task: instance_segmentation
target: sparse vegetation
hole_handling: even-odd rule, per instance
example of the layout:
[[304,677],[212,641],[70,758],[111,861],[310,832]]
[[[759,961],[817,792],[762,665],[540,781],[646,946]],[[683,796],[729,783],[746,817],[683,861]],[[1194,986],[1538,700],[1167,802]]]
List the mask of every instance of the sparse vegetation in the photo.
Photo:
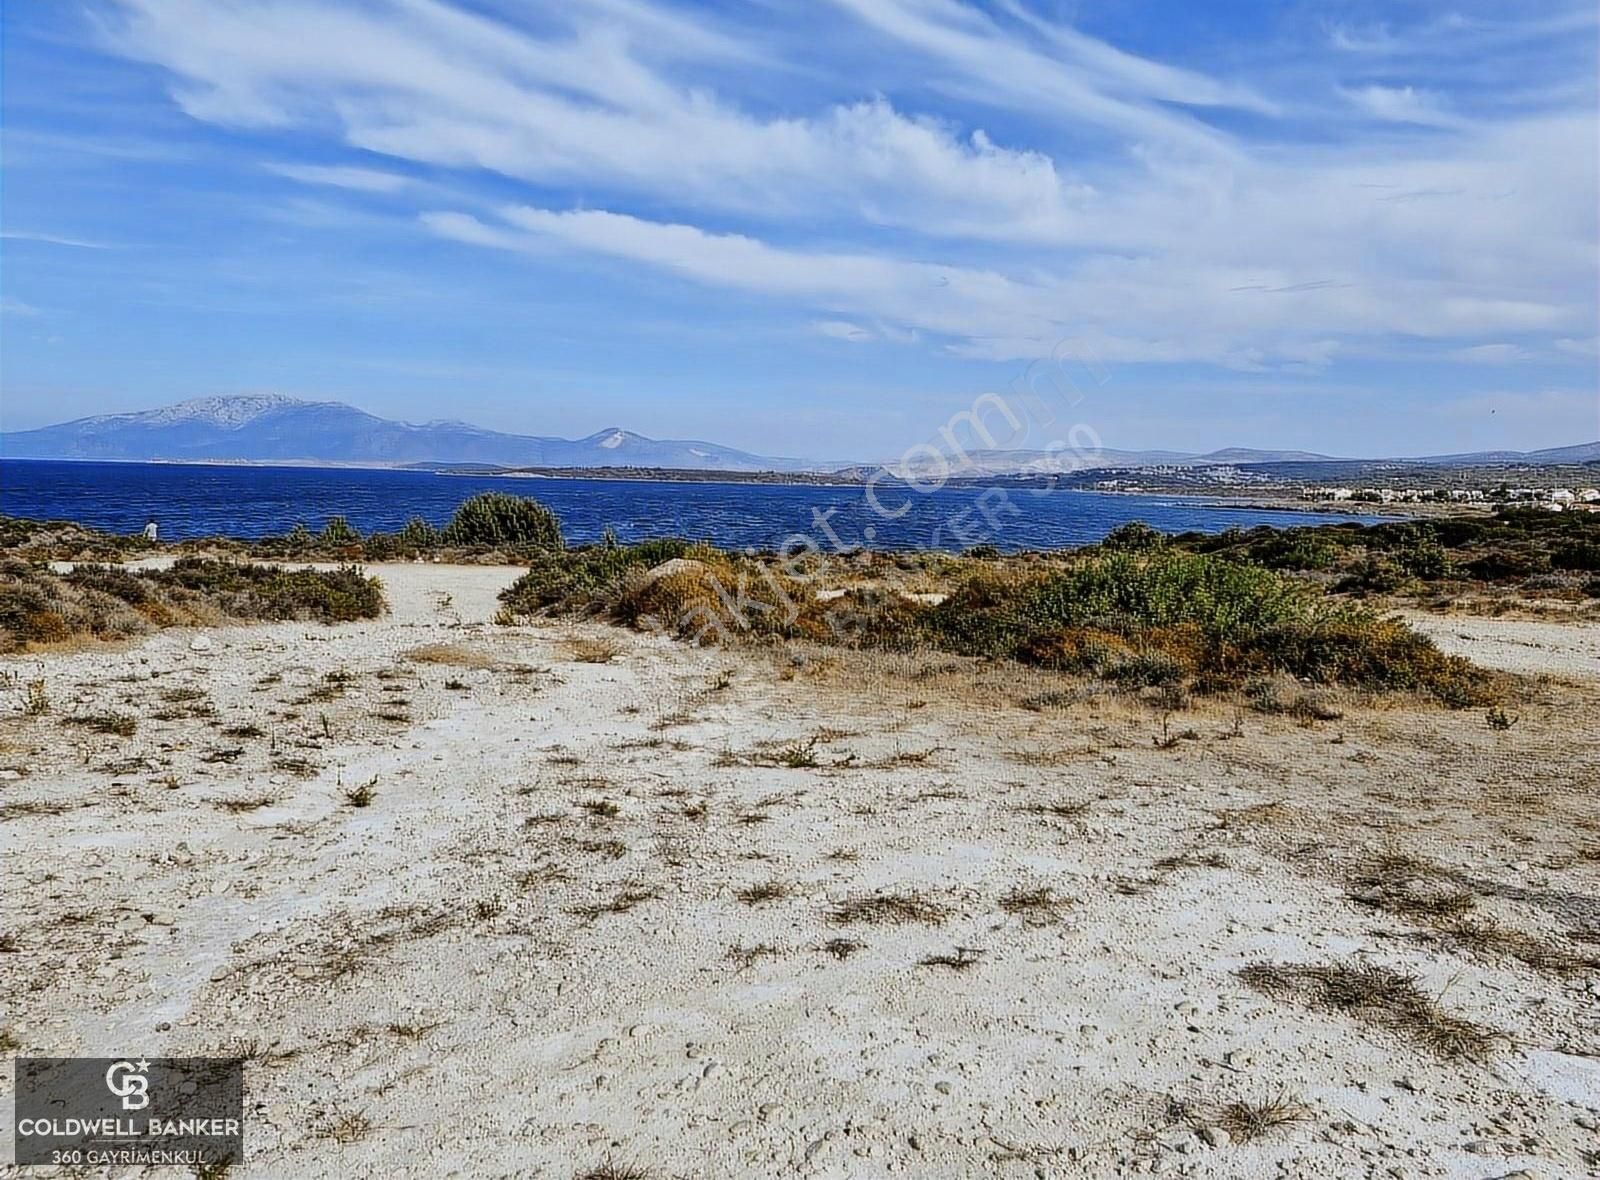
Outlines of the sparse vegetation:
[[646,1168],[634,1164],[618,1162],[608,1157],[597,1166],[577,1175],[574,1180],[652,1180],[652,1173]]
[[979,948],[957,947],[954,954],[941,953],[925,957],[919,961],[919,965],[925,967],[942,967],[958,972],[964,972],[976,966],[984,952]]
[[129,570],[114,566],[80,565],[65,574],[15,559],[0,560],[0,651],[16,652],[80,639],[121,640],[168,626],[254,620],[299,620],[331,623],[378,617],[385,609],[381,585],[351,565],[328,571],[185,557],[166,570]]
[[623,650],[620,644],[609,638],[596,638],[585,637],[568,640],[565,645],[567,652],[573,660],[583,663],[600,664],[609,663],[621,655]]
[[[860,585],[861,563],[851,565],[852,583],[824,600],[785,563],[676,542],[629,547],[610,542],[572,553],[562,563],[543,558],[501,598],[516,616],[554,612],[601,613],[622,624],[664,631],[701,644],[779,637],[887,650],[935,649],[970,656],[1004,658],[1111,682],[1126,689],[1163,692],[1170,708],[1181,707],[1189,692],[1228,692],[1253,679],[1281,676],[1310,685],[1281,701],[1262,697],[1258,706],[1308,721],[1337,719],[1339,712],[1316,685],[1426,694],[1451,707],[1494,704],[1503,691],[1500,679],[1439,648],[1403,623],[1254,561],[1247,546],[1204,552],[1201,537],[1166,538],[1123,530],[1100,546],[1043,560],[943,558],[940,570],[950,591],[936,604],[898,592],[889,554],[862,559],[885,583]],[[1426,574],[1442,568],[1428,545],[1414,538],[1403,559]],[[1065,688],[1027,698],[1030,709],[1058,708],[1074,698]]]
[[346,790],[343,795],[346,803],[355,808],[364,808],[369,806],[377,797],[378,776],[374,776],[368,780]]
[[1420,990],[1418,977],[1374,964],[1288,965],[1260,963],[1244,967],[1238,974],[1247,985],[1264,994],[1347,1015],[1396,1033],[1445,1059],[1485,1060],[1502,1037],[1496,1032],[1441,1010],[1435,1001]]
[[109,713],[80,714],[62,718],[61,724],[86,729],[95,733],[116,735],[122,737],[132,737],[137,729],[137,720],[128,714]]
[[781,900],[789,896],[791,891],[789,885],[779,880],[772,879],[740,889],[736,894],[737,899],[746,905],[753,906],[772,901]]
[[841,924],[861,923],[868,924],[902,924],[906,923],[941,924],[950,913],[947,907],[919,894],[909,893],[891,893],[870,895],[848,899],[835,905],[829,913],[830,921]]
[[1000,899],[999,905],[1003,912],[1022,919],[1028,925],[1046,925],[1059,920],[1061,910],[1067,903],[1049,886],[1040,886],[1032,888],[1014,888]]
[[574,908],[572,912],[588,920],[592,921],[600,917],[627,913],[644,902],[655,899],[661,895],[658,889],[640,886],[626,886],[608,900]]

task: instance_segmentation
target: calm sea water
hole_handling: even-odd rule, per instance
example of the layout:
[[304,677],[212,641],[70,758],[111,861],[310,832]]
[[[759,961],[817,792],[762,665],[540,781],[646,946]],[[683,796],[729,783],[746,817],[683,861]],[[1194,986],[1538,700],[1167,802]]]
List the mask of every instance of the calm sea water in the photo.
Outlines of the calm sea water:
[[1260,524],[1288,525],[1374,518],[1221,507],[1204,499],[1115,495],[1076,491],[949,489],[922,495],[886,487],[878,495],[885,509],[905,511],[889,520],[868,503],[861,487],[827,487],[716,482],[667,482],[450,476],[415,471],[4,460],[0,462],[0,512],[19,517],[70,520],[112,532],[135,533],[154,518],[164,540],[220,535],[248,538],[284,532],[301,522],[315,532],[333,514],[343,515],[361,532],[395,530],[415,515],[442,525],[461,501],[484,489],[534,496],[558,513],[569,541],[595,540],[609,527],[625,542],[663,535],[705,539],[725,548],[775,548],[795,533],[807,534],[824,550],[851,544],[883,549],[961,549],[985,541],[1005,550],[1055,547],[1096,541],[1119,524],[1140,519],[1163,531],[1216,530]]

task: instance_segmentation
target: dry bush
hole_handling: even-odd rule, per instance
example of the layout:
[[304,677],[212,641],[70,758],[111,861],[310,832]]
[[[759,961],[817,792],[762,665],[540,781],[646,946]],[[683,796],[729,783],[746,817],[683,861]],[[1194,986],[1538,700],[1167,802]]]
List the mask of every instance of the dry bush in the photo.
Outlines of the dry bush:
[[82,639],[121,641],[166,626],[206,624],[232,620],[312,620],[332,623],[379,617],[385,609],[381,583],[348,566],[333,570],[298,569],[185,557],[166,570],[131,570],[113,566],[80,565],[65,573],[13,559],[0,561],[0,651],[19,651]]

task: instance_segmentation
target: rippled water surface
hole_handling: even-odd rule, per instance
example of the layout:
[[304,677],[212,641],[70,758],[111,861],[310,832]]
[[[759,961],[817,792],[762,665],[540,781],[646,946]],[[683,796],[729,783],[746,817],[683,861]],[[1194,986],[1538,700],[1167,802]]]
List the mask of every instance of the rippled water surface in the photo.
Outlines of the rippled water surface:
[[481,490],[502,490],[536,497],[558,512],[570,541],[593,540],[609,527],[624,541],[671,535],[703,539],[728,548],[773,548],[800,532],[828,551],[847,545],[958,550],[983,541],[1007,550],[1054,547],[1096,541],[1119,524],[1140,519],[1166,532],[1372,519],[1367,517],[1221,507],[1204,499],[1118,495],[1089,492],[962,488],[920,494],[884,486],[878,496],[887,516],[870,505],[862,488],[735,483],[513,478],[388,470],[0,460],[0,513],[38,519],[64,519],[115,532],[136,532],[154,518],[164,540],[221,534],[248,538],[284,532],[300,522],[315,531],[332,515],[344,515],[359,531],[394,530],[415,515],[441,525],[461,501]]

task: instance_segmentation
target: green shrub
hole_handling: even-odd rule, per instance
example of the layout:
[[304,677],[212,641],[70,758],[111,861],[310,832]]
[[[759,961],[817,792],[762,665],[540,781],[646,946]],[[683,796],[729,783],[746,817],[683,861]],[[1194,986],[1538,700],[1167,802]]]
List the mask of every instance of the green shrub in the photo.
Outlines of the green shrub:
[[1113,528],[1100,543],[1101,548],[1110,551],[1135,552],[1146,552],[1164,547],[1167,543],[1167,536],[1142,521],[1131,521]]
[[440,531],[422,517],[411,517],[396,536],[400,547],[413,551],[434,548],[441,543]]
[[347,546],[356,545],[361,542],[361,534],[349,524],[346,518],[340,514],[329,518],[317,539],[324,545],[337,546]]
[[558,550],[564,547],[559,521],[553,512],[535,500],[500,492],[490,492],[477,495],[462,503],[441,533],[441,539],[446,545],[505,547]]
[[[667,560],[693,555],[698,547],[687,541],[675,538],[663,538],[625,547],[610,539],[599,544],[572,550],[540,550],[533,555],[528,572],[500,594],[500,600],[513,616],[530,616],[554,610],[580,612],[597,609],[619,590],[623,577],[633,571],[647,570]],[[702,549],[708,557],[715,551]]]
[[1403,571],[1388,558],[1374,554],[1369,554],[1363,558],[1344,576],[1335,583],[1334,590],[1359,594],[1378,593],[1391,593],[1406,584],[1406,577]]
[[979,573],[921,619],[925,630],[938,646],[972,655],[1001,656],[1143,686],[1171,685],[1191,676],[1221,688],[1249,675],[1281,671],[1314,682],[1429,693],[1455,707],[1487,702],[1496,693],[1492,678],[1463,659],[1444,655],[1424,636],[1358,607],[1330,608],[1306,588],[1268,570],[1211,557],[1158,550],[1143,558],[1124,553],[1081,559],[1063,573],[1033,578]]
[[1587,572],[1600,572],[1600,541],[1578,540],[1559,544],[1552,552],[1550,562],[1554,568]]

